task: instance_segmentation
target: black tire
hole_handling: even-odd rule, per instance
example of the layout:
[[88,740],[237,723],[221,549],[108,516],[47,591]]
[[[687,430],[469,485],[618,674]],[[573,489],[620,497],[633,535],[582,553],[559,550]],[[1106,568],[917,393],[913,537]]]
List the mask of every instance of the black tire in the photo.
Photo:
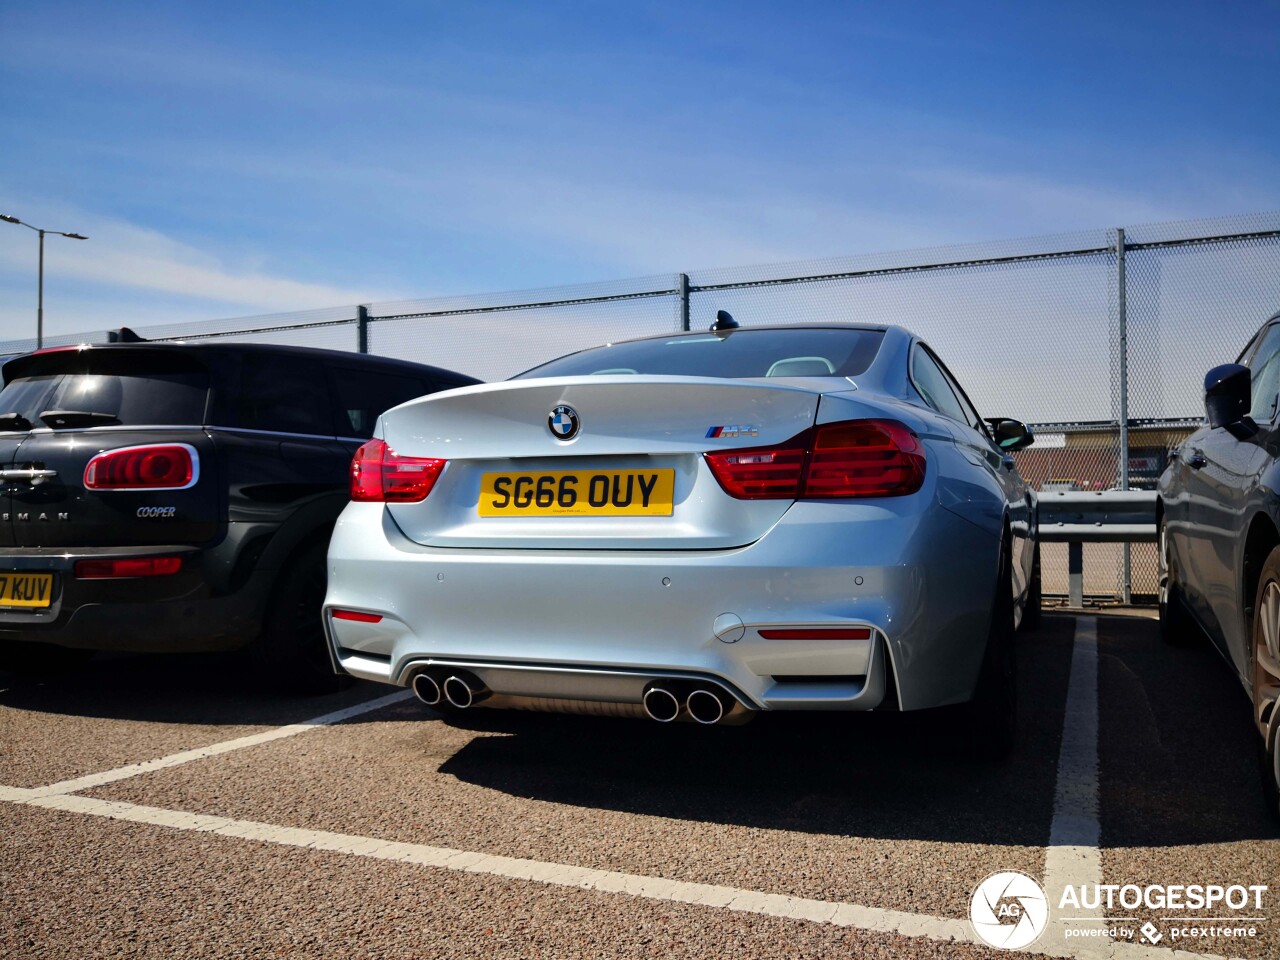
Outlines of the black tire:
[[[1250,641],[1250,690],[1254,719],[1261,717],[1267,704],[1273,704],[1271,711],[1280,709],[1280,635],[1280,546],[1271,551],[1261,569],[1257,593],[1254,599],[1254,612]],[[1280,730],[1272,731],[1277,721],[1267,712],[1268,724],[1263,727],[1258,751],[1264,802],[1271,816],[1280,822]]]
[[1158,592],[1160,636],[1165,644],[1177,647],[1191,646],[1196,643],[1200,635],[1197,626],[1187,611],[1177,579],[1177,572],[1171,556],[1165,522],[1162,517],[1158,530]]
[[1032,572],[1024,607],[1021,623],[1021,629],[1028,631],[1034,631],[1041,625],[1042,617],[1042,584],[1040,546],[1038,540],[1034,548]]
[[1016,648],[1014,618],[1014,605],[1009,544],[1007,538],[1002,547],[986,649],[973,701],[965,707],[966,721],[963,725],[969,750],[974,757],[990,760],[1003,760],[1012,753],[1016,740],[1017,718],[1016,673]]
[[322,624],[321,611],[326,590],[326,544],[316,544],[294,557],[277,581],[262,633],[250,648],[251,657],[273,687],[300,694],[317,694],[332,693],[350,686],[353,681],[351,677],[334,673]]
[[0,644],[0,670],[29,675],[54,675],[77,669],[89,661],[95,655],[95,651],[60,646],[41,642],[17,641]]
[[1276,734],[1268,751],[1265,741],[1260,744],[1259,753],[1264,804],[1269,814],[1276,822],[1280,824],[1280,734]]

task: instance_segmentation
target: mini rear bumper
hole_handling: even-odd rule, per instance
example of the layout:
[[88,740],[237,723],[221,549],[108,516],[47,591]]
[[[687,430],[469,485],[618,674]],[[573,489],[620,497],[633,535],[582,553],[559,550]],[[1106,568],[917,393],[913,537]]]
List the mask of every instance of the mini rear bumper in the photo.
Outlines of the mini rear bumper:
[[[229,650],[244,645],[261,630],[261,591],[252,581],[234,594],[214,596],[206,569],[207,551],[187,546],[150,546],[122,548],[40,548],[0,549],[0,571],[23,573],[49,573],[54,578],[50,606],[42,608],[0,608],[0,643],[34,641],[81,649],[148,652]],[[75,575],[77,561],[181,556],[182,568],[172,575],[103,579],[81,579]]]
[[[649,677],[673,676],[715,681],[749,709],[870,709],[890,702],[894,691],[903,710],[961,702],[971,698],[988,632],[999,543],[984,530],[921,497],[859,504],[799,502],[759,541],[737,549],[700,551],[568,551],[429,548],[407,539],[379,503],[351,503],[339,520],[330,547],[325,622],[336,667],[355,676],[403,686],[434,663],[460,663],[492,673],[494,693],[634,703]],[[769,639],[766,631],[811,627],[865,629],[866,639]],[[333,618],[335,609],[380,616],[377,623]],[[619,676],[631,678],[607,694],[600,692]],[[532,675],[545,685],[541,694],[526,688]]]

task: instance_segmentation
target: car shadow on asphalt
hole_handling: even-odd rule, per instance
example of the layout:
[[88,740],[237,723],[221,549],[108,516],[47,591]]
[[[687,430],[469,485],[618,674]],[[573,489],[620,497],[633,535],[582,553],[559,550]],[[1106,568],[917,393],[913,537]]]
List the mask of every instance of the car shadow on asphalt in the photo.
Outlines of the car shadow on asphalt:
[[1099,690],[1103,844],[1108,847],[1189,845],[1280,836],[1280,832],[1264,810],[1257,750],[1260,739],[1250,720],[1250,699],[1235,674],[1206,638],[1188,647],[1170,647],[1161,642],[1156,621],[1099,620]]
[[1074,620],[1049,616],[1038,631],[1021,636],[1018,696],[1024,705],[1018,747],[1006,762],[990,760],[950,710],[909,713],[766,714],[741,727],[717,727],[487,711],[447,719],[450,724],[496,735],[476,737],[441,766],[440,772],[489,789],[555,803],[686,820],[820,834],[1035,846],[1048,842]]
[[56,675],[36,676],[0,671],[0,707],[55,715],[174,724],[232,725],[282,725],[305,720],[391,692],[389,687],[362,682],[337,693],[307,696],[282,692],[256,674],[244,654],[100,654],[81,666]]

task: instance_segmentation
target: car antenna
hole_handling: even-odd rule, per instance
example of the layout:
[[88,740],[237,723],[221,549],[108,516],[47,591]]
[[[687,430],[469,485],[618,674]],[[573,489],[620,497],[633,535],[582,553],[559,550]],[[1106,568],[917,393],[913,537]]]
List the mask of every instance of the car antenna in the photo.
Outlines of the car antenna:
[[715,321],[709,329],[712,332],[717,332],[725,330],[737,329],[741,326],[733,317],[730,313],[724,310],[717,310]]
[[121,326],[118,331],[108,331],[107,335],[109,343],[130,343],[147,342],[146,338],[139,335],[130,328]]

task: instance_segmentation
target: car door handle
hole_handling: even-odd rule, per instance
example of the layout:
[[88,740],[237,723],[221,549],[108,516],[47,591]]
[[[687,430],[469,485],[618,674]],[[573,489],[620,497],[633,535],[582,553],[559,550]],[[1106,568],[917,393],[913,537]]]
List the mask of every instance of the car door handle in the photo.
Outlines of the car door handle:
[[1206,457],[1201,452],[1195,452],[1186,461],[1188,465],[1194,469],[1200,469],[1207,465],[1208,461]]
[[57,471],[50,469],[20,468],[0,468],[0,480],[21,480],[38,481],[43,479],[57,476]]

